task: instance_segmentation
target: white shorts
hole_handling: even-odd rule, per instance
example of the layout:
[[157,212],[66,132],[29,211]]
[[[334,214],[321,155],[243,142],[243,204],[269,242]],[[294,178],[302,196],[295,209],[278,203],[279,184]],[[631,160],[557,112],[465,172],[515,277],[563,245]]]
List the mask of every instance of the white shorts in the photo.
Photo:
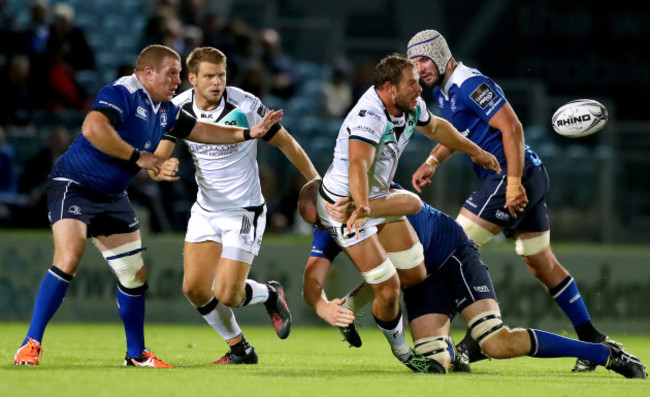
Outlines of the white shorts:
[[228,248],[237,248],[257,256],[260,249],[266,222],[266,206],[230,209],[213,212],[207,211],[195,203],[191,210],[191,216],[188,223],[185,241],[195,243],[206,241],[214,241],[222,244],[224,251]]
[[342,224],[331,218],[327,212],[325,206],[326,200],[319,194],[317,197],[317,208],[320,221],[326,228],[331,236],[341,248],[345,248],[353,246],[377,233],[378,229],[377,226],[385,223],[389,223],[401,220],[405,218],[404,216],[394,217],[368,218],[364,225],[359,228],[359,236],[350,232],[345,224]]

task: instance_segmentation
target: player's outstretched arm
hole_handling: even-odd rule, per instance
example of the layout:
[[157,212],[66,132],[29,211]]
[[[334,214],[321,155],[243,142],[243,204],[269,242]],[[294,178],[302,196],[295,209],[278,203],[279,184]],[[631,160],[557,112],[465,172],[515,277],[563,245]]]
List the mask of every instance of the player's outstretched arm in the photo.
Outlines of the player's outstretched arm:
[[503,146],[506,157],[507,176],[506,199],[505,206],[513,217],[517,217],[516,213],[523,211],[528,202],[526,191],[521,183],[521,177],[523,173],[525,148],[523,128],[510,104],[506,102],[492,117],[489,122],[490,126],[501,131]]
[[189,135],[185,138],[191,141],[210,144],[223,144],[238,143],[250,139],[260,138],[265,135],[272,126],[278,123],[282,120],[283,110],[269,111],[256,125],[249,129],[245,129],[220,125],[203,123],[196,121]]
[[285,128],[281,128],[268,142],[280,149],[288,160],[298,169],[306,180],[309,181],[320,177],[313,164],[301,146],[288,132]]
[[333,326],[342,327],[346,327],[354,321],[355,317],[353,312],[347,309],[342,306],[345,301],[338,298],[328,301],[323,291],[323,287],[331,266],[331,261],[324,258],[311,256],[308,261],[305,270],[303,286],[303,297],[306,303],[324,320]]
[[[409,215],[416,213],[421,209],[422,203],[419,197],[413,193],[402,189],[392,190],[389,195],[383,198],[369,201],[369,206],[372,214],[376,217],[385,217]],[[335,203],[326,202],[326,209],[329,215],[338,222],[346,223],[355,208],[354,204],[349,196],[340,199]]]
[[151,153],[145,152],[140,152],[130,144],[121,138],[108,119],[104,114],[98,111],[90,111],[83,122],[82,129],[83,136],[96,148],[100,151],[108,155],[135,163],[138,167],[152,171],[157,176],[162,165],[162,159]]
[[431,121],[426,126],[416,127],[428,137],[447,147],[451,151],[460,151],[469,155],[472,160],[486,169],[495,171],[497,173],[501,172],[500,166],[496,158],[491,154],[482,149],[470,140],[459,133],[453,125],[444,119],[431,115]]

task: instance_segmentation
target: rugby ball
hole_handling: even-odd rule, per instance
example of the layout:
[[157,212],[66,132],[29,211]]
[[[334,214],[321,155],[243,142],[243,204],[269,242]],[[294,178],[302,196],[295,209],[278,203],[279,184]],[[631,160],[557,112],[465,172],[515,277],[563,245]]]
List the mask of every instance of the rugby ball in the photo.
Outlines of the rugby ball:
[[588,99],[579,99],[567,103],[559,108],[554,114],[552,118],[552,126],[556,133],[571,138],[576,138],[586,136],[594,133],[602,129],[606,124],[608,120],[608,112],[604,105],[594,100]]

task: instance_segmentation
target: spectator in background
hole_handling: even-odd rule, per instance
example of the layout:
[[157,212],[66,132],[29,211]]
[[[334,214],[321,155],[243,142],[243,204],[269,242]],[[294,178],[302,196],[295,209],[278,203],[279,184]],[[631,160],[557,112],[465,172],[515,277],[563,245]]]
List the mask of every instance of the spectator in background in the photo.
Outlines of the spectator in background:
[[33,157],[27,160],[24,165],[22,174],[19,181],[19,192],[26,195],[28,198],[27,204],[23,209],[23,214],[21,224],[22,227],[48,227],[46,192],[45,187],[47,182],[47,178],[53,166],[62,154],[65,153],[71,142],[71,135],[68,129],[61,124],[50,129],[47,146],[42,149]]
[[368,86],[372,85],[372,76],[374,65],[368,60],[357,63],[354,73],[352,89],[353,91],[353,103],[356,103],[360,97],[364,94]]
[[45,53],[48,71],[48,85],[51,90],[47,107],[52,110],[63,108],[73,108],[81,110],[87,109],[90,104],[88,95],[76,80],[76,72],[80,70],[95,69],[96,65],[93,51],[90,47],[81,28],[74,25],[74,9],[66,3],[59,3],[55,6],[54,18],[50,31]]
[[345,116],[350,109],[352,103],[352,88],[348,78],[348,74],[344,67],[340,65],[336,65],[333,70],[331,79],[323,84],[322,91],[321,105],[324,113],[327,117],[334,118],[340,118]]
[[25,126],[31,124],[32,113],[35,107],[36,101],[32,77],[32,65],[30,60],[26,55],[16,54],[8,60],[6,68],[0,78],[1,85],[3,88],[3,95],[9,99],[7,104],[0,107],[0,125],[6,126],[10,125],[19,126]]
[[17,183],[16,182],[16,167],[14,150],[12,146],[6,142],[6,134],[4,129],[0,125],[0,201],[4,201],[2,197],[6,198],[6,195],[14,195],[16,192]]
[[281,38],[278,32],[273,29],[265,29],[261,35],[262,60],[269,74],[270,82],[270,94],[286,99],[290,98],[294,95],[296,88],[296,76],[293,61],[282,49]]

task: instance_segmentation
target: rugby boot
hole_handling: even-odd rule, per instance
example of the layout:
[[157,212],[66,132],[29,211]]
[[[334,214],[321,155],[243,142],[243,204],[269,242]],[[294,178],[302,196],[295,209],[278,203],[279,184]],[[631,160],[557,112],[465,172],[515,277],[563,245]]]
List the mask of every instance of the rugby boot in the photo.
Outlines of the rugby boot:
[[286,339],[290,334],[292,319],[286,301],[283,288],[278,281],[270,281],[266,284],[271,292],[268,299],[264,304],[269,315],[276,333],[280,339]]
[[253,346],[251,352],[243,356],[236,355],[229,350],[225,355],[218,360],[213,362],[212,364],[224,365],[239,364],[258,364],[258,356]]
[[350,347],[360,348],[362,346],[362,342],[359,334],[356,328],[354,320],[351,324],[346,327],[338,327],[340,332],[343,337],[342,341],[347,341]]
[[623,349],[621,344],[610,340],[607,340],[601,343],[609,348],[610,352],[610,356],[606,365],[605,366],[606,368],[622,375],[627,378],[635,378],[644,379],[648,376],[645,371],[645,367],[637,357],[628,353]]
[[31,338],[28,338],[27,342],[22,346],[18,349],[14,357],[14,365],[27,365],[34,366],[39,365],[39,360],[42,356],[43,352],[43,348],[38,341]]
[[156,357],[155,353],[150,351],[149,349],[145,349],[142,354],[138,356],[133,358],[129,358],[127,353],[125,360],[124,366],[150,367],[161,368],[170,368],[175,366],[166,363]]

